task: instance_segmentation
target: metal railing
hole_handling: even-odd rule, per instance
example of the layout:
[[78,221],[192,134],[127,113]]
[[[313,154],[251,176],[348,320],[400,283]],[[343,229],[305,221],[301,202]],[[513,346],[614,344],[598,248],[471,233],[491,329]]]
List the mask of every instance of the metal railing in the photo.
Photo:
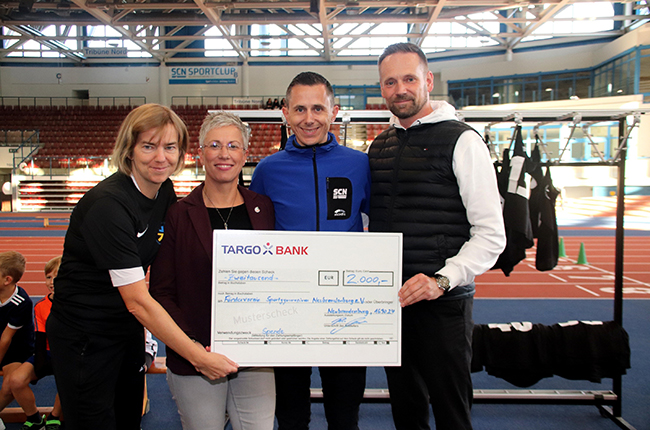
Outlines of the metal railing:
[[59,106],[93,106],[97,107],[102,106],[138,106],[146,103],[146,97],[142,96],[110,96],[90,97],[87,99],[82,99],[74,97],[24,97],[0,96],[0,106],[12,106],[22,108],[30,108]]
[[[81,156],[77,157],[63,156],[40,156],[36,155],[22,161],[26,162],[21,167],[20,163],[14,166],[14,173],[24,176],[34,178],[39,177],[70,176],[72,171],[82,169],[90,169],[95,171],[94,174],[98,176],[106,177],[112,172],[107,163],[108,157],[102,156]],[[202,167],[199,166],[199,157],[195,155],[187,155],[185,163],[185,169],[192,172],[191,177],[195,178],[202,176]]]
[[12,162],[13,170],[16,171],[20,165],[30,159],[37,151],[41,147],[39,137],[39,130],[14,130],[8,129],[6,130],[0,130],[0,146],[9,147],[9,153],[13,155]]
[[14,146],[19,145],[25,142],[39,142],[39,131],[34,129],[26,130],[6,129],[2,129],[0,132],[0,146]]
[[263,108],[266,102],[266,98],[259,96],[172,96],[172,106],[200,106],[225,107],[236,106],[252,107],[258,109]]

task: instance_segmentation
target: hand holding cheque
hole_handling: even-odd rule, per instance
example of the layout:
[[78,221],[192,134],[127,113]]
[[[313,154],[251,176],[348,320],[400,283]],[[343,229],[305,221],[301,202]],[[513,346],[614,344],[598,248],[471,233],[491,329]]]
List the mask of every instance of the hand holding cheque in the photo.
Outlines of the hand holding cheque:
[[397,294],[401,285],[402,234],[391,233],[371,234],[367,233],[238,231],[214,231],[212,350],[224,354],[242,366],[389,365],[400,365],[401,309]]

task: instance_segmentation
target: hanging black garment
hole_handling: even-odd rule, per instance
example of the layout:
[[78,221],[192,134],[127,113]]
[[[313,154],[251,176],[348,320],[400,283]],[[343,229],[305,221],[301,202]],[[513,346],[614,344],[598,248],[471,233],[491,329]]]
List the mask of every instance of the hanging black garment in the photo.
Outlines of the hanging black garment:
[[532,229],[529,215],[528,194],[525,179],[525,173],[531,168],[531,163],[525,152],[521,131],[521,126],[516,127],[514,141],[514,148],[512,160],[509,156],[509,148],[504,151],[502,168],[497,177],[499,191],[504,201],[503,212],[507,242],[505,249],[498,259],[493,269],[501,269],[507,277],[512,271],[515,265],[526,258],[526,250],[534,245]]
[[283,123],[280,128],[281,133],[281,137],[280,150],[284,150],[288,139],[288,135],[287,126]]
[[552,270],[557,264],[559,256],[559,239],[555,207],[556,200],[560,191],[553,186],[550,174],[550,167],[548,167],[544,176],[539,148],[537,144],[531,154],[531,159],[534,167],[531,173],[532,179],[529,206],[531,224],[534,237],[537,238],[536,269],[540,271]]
[[533,235],[534,239],[539,237],[538,232],[541,221],[541,206],[543,198],[543,188],[542,184],[544,179],[544,174],[541,163],[541,156],[538,144],[537,143],[531,152],[530,161],[531,159],[532,168],[530,172],[531,178],[530,186],[529,209],[529,213]]

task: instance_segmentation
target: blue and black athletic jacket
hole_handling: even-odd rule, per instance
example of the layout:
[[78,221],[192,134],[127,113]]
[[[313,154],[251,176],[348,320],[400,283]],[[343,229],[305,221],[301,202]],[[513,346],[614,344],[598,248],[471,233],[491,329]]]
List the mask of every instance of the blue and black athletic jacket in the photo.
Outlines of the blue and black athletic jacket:
[[326,143],[305,147],[298,146],[294,136],[290,137],[284,150],[263,159],[255,169],[250,187],[253,191],[270,197],[274,205],[277,230],[310,231],[363,231],[362,212],[367,214],[369,210],[370,186],[370,173],[367,155],[359,151],[339,145],[334,135],[330,132]]

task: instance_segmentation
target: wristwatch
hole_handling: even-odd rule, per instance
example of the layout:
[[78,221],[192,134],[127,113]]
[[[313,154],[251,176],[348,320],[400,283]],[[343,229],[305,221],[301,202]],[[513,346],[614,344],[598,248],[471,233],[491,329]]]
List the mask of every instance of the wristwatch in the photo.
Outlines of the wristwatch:
[[450,283],[448,278],[442,275],[436,274],[432,277],[436,280],[438,286],[443,292],[443,294],[448,292],[450,289]]

